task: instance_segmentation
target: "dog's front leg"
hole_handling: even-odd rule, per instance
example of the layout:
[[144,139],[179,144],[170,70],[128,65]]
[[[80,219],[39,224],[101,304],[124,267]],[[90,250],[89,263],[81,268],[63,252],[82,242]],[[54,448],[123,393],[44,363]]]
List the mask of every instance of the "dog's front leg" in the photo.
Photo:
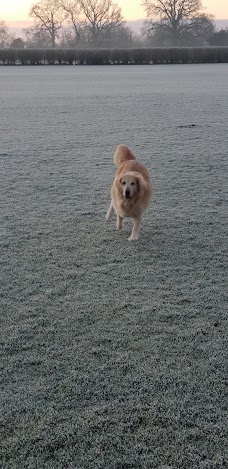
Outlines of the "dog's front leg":
[[106,216],[106,220],[109,221],[112,217],[114,213],[114,208],[112,202],[111,203],[111,204],[107,212]]
[[122,229],[123,219],[118,213],[117,216],[117,221],[116,226],[118,230]]
[[139,218],[134,218],[133,221],[133,227],[131,235],[128,239],[129,241],[134,240],[138,240],[140,227],[142,219],[142,216],[137,217]]

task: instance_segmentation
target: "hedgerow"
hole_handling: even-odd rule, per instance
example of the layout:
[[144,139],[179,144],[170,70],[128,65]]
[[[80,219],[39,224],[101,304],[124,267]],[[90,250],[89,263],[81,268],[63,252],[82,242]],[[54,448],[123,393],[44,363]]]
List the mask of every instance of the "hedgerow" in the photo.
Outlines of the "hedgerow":
[[107,65],[160,64],[183,64],[206,63],[228,63],[228,47],[210,46],[206,47],[191,47],[161,48],[157,47],[149,48],[121,49],[25,49],[0,49],[0,64],[3,65]]

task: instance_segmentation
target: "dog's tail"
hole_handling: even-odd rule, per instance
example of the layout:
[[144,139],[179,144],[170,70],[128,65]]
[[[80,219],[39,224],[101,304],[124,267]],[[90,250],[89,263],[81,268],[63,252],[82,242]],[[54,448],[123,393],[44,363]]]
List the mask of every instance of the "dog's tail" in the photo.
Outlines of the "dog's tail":
[[125,145],[120,144],[122,145],[118,145],[114,154],[114,163],[117,167],[121,165],[123,163],[128,160],[136,160],[136,158],[132,151]]

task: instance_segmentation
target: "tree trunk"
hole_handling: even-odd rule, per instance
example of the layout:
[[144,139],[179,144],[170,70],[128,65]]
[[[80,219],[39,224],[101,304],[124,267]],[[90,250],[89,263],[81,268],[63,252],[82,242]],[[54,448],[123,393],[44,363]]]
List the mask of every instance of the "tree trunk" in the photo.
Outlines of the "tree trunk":
[[177,19],[174,19],[171,24],[172,28],[172,45],[174,46],[178,46],[179,44],[179,38],[178,29],[179,23]]
[[55,32],[54,23],[53,14],[51,14],[52,23],[51,24],[51,38],[52,48],[55,48]]

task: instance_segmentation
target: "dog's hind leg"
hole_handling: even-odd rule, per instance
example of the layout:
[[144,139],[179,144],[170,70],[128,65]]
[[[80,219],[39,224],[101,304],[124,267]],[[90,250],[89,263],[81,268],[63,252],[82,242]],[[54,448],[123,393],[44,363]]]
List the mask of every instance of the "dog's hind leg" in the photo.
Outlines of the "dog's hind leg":
[[106,220],[108,221],[109,219],[110,221],[114,213],[114,208],[112,202],[111,203],[111,204],[108,210],[106,216]]
[[129,241],[134,240],[138,240],[140,227],[142,219],[142,216],[137,217],[139,218],[134,218],[133,221],[133,227],[131,235],[128,239]]

